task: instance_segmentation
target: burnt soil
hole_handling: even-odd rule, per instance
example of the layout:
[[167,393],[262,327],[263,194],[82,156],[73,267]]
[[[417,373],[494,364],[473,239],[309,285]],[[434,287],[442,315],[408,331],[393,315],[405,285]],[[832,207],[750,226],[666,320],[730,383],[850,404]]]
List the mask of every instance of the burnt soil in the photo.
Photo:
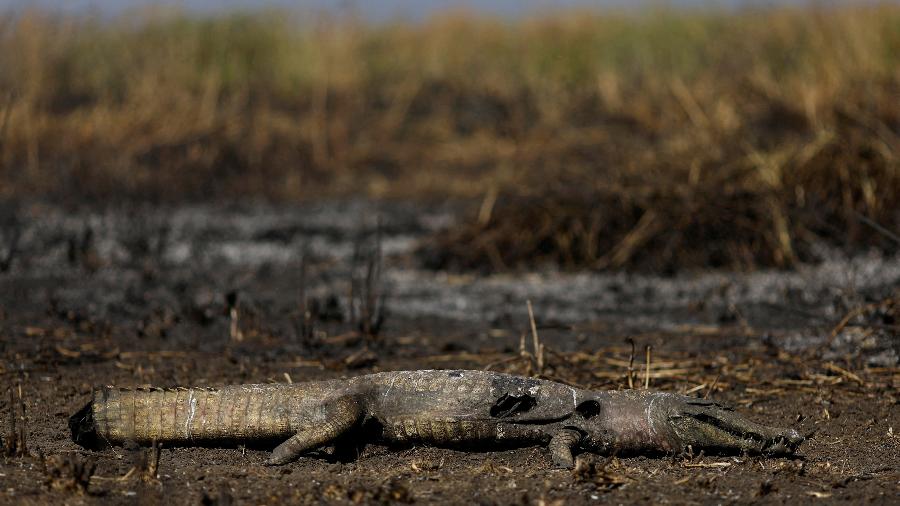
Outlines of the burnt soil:
[[[897,305],[900,258],[881,252],[847,259],[836,254],[824,263],[789,271],[684,273],[666,277],[631,274],[551,271],[485,276],[444,274],[420,269],[413,254],[418,240],[455,219],[453,206],[358,202],[332,202],[298,207],[228,206],[70,210],[35,204],[20,207],[0,232],[0,261],[17,234],[17,251],[0,277],[0,370],[6,390],[0,401],[7,455],[0,460],[0,503],[328,503],[573,504],[601,502],[708,503],[895,502],[900,492],[900,430]],[[267,448],[235,446],[222,448],[161,448],[156,473],[147,449],[82,450],[71,441],[66,421],[87,402],[93,386],[161,386],[300,381],[410,368],[486,368],[532,374],[597,388],[627,388],[633,342],[632,384],[724,400],[757,421],[795,427],[811,436],[794,458],[764,458],[748,455],[581,456],[577,471],[552,470],[546,450],[533,447],[476,452],[437,448],[392,448],[371,444],[354,451],[313,455],[282,467],[263,467]],[[533,355],[525,300],[532,300],[544,354],[540,370]],[[384,313],[383,323],[372,315],[367,329],[358,323],[368,306]],[[231,335],[231,305],[236,305],[238,335]],[[645,378],[646,346],[650,346],[650,378]],[[383,270],[365,281],[368,264]],[[383,263],[373,253],[379,234]],[[371,232],[379,215],[380,233]]]

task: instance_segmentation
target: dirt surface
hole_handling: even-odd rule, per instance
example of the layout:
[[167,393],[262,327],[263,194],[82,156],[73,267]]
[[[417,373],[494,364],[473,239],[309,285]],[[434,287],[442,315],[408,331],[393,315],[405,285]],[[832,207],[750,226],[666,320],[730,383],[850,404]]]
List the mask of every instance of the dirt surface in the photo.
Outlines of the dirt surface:
[[[896,502],[900,489],[900,428],[897,307],[891,300],[900,281],[900,258],[875,254],[782,272],[680,274],[669,278],[616,274],[542,272],[484,277],[451,275],[419,270],[412,254],[416,241],[453,220],[453,208],[399,203],[334,202],[302,207],[196,207],[68,211],[45,205],[21,206],[0,232],[0,260],[16,235],[20,238],[6,272],[0,273],[0,369],[7,392],[2,397],[2,419],[16,428],[5,430],[7,456],[0,460],[0,503],[282,503],[286,502],[504,504],[795,502]],[[576,471],[551,470],[549,456],[542,447],[472,453],[440,448],[394,448],[368,444],[357,456],[318,454],[279,468],[262,467],[268,448],[161,448],[157,468],[147,449],[119,448],[95,453],[78,448],[70,439],[66,420],[86,402],[92,387],[103,384],[164,386],[299,381],[411,368],[487,368],[549,377],[596,388],[621,388],[645,386],[728,401],[756,420],[796,428],[811,435],[796,457],[772,459],[749,456],[583,456]],[[533,300],[545,361],[542,370],[520,339],[529,328],[525,300]]]

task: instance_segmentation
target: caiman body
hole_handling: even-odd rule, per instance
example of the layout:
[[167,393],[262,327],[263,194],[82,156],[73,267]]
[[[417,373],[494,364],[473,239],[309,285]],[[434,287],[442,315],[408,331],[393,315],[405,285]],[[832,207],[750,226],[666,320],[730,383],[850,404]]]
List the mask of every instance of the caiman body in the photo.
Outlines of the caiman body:
[[641,391],[589,391],[549,381],[484,371],[423,370],[378,373],[348,379],[289,384],[242,385],[217,388],[131,389],[107,387],[96,390],[90,403],[69,419],[74,441],[85,446],[122,443],[127,441],[172,443],[184,445],[222,441],[282,440],[266,463],[284,465],[306,452],[323,447],[361,427],[377,427],[380,438],[389,442],[483,447],[492,444],[548,444],[555,466],[572,467],[572,451],[582,450],[600,453],[675,453],[689,449],[731,452],[792,453],[804,439],[794,430],[775,428],[753,423],[718,403],[669,393]]

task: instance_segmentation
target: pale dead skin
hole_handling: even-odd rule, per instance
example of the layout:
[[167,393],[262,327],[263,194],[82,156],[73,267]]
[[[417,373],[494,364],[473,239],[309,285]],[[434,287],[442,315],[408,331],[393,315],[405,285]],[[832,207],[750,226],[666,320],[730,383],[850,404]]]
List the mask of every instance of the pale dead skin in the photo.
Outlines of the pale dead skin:
[[348,379],[289,384],[238,385],[217,388],[132,389],[108,387],[96,390],[90,403],[69,419],[73,439],[84,447],[135,441],[146,445],[154,441],[184,445],[220,441],[282,440],[265,463],[272,465],[285,464],[310,451],[330,445],[340,437],[359,431],[360,437],[373,433],[362,429],[375,427],[379,439],[395,443],[471,446],[475,444],[547,445],[555,467],[573,467],[573,452],[618,453],[679,453],[687,450],[726,453],[792,454],[804,439],[797,431],[757,424],[719,403],[670,393],[643,391],[590,391],[544,380],[483,371],[424,370],[377,373]]

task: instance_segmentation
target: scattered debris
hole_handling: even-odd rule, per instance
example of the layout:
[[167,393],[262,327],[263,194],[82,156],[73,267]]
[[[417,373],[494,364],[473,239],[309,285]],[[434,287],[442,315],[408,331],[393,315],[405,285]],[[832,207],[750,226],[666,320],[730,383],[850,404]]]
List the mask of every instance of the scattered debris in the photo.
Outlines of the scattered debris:
[[378,504],[385,505],[401,503],[406,504],[415,502],[413,497],[406,485],[396,478],[389,478],[373,489],[362,487],[356,487],[348,490],[343,495],[341,489],[333,485],[326,488],[323,492],[323,497],[333,500],[345,499],[354,504]]
[[714,468],[718,469],[731,467],[735,463],[731,462],[687,462],[682,464],[683,467],[690,468]]
[[615,456],[611,456],[602,460],[594,455],[581,455],[576,460],[575,466],[572,473],[576,481],[584,483],[590,483],[595,485],[601,489],[608,490],[619,487],[632,481],[622,474],[614,471],[622,467],[618,460]]
[[368,367],[378,362],[378,355],[366,346],[347,356],[343,361],[343,365],[348,369],[358,369]]
[[[896,332],[900,332],[900,326],[891,324],[897,320],[893,315],[897,310],[894,298],[886,298],[886,299],[873,303],[866,304],[855,308],[848,312],[832,330],[829,336],[828,346],[833,345],[834,341],[841,332],[856,318],[879,311],[888,316],[888,328]],[[872,322],[868,324],[876,328],[880,326],[878,322]],[[862,326],[868,325],[863,322]]]
[[9,387],[8,392],[9,403],[8,406],[8,425],[6,434],[4,438],[4,452],[7,457],[21,457],[29,455],[26,438],[26,429],[27,421],[21,383],[14,389]]
[[41,462],[46,480],[47,488],[72,492],[84,495],[89,493],[89,486],[97,465],[96,459],[92,457],[85,458],[75,453],[69,453],[64,455],[52,455],[46,458],[42,457]]

